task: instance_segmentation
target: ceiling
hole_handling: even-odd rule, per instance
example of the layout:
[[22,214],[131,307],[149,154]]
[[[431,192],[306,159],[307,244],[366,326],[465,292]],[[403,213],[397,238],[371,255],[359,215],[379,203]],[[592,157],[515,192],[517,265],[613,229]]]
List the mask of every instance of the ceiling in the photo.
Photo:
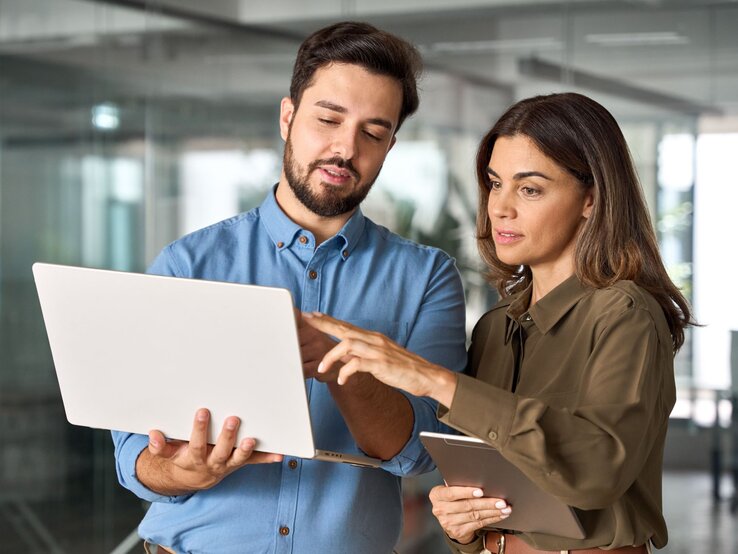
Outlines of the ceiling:
[[[18,137],[54,128],[82,126],[91,105],[104,101],[118,102],[142,124],[146,103],[158,103],[172,111],[166,121],[173,127],[202,126],[215,113],[229,112],[258,120],[263,117],[265,126],[273,127],[274,100],[286,92],[296,47],[304,36],[325,24],[342,19],[364,19],[417,43],[432,74],[443,75],[515,98],[552,90],[576,89],[603,99],[621,117],[681,118],[738,116],[738,1],[585,0],[564,2],[540,0],[313,0],[308,3],[296,0],[221,0],[210,3],[192,0],[121,1],[61,0],[0,0],[0,135]],[[187,110],[201,117],[182,117]]]

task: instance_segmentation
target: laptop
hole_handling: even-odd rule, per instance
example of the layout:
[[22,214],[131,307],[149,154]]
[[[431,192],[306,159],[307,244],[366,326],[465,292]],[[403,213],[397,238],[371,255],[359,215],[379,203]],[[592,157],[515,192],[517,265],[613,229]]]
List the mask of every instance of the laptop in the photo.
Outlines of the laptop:
[[444,480],[447,485],[478,487],[484,491],[484,497],[504,498],[513,509],[510,516],[494,525],[494,529],[501,529],[533,533],[541,533],[570,538],[583,539],[586,535],[574,510],[556,497],[542,490],[512,463],[507,460],[493,447],[476,438],[428,432],[420,432],[421,440],[435,462]]
[[297,457],[347,463],[364,467],[379,467],[380,460],[365,456],[315,449],[291,293],[285,289],[36,263],[33,272],[67,420],[76,425],[144,434],[159,428],[168,438],[189,440],[195,411],[203,406],[211,411],[209,439],[213,444],[227,416],[237,415],[241,421],[237,438],[254,437],[259,450]]

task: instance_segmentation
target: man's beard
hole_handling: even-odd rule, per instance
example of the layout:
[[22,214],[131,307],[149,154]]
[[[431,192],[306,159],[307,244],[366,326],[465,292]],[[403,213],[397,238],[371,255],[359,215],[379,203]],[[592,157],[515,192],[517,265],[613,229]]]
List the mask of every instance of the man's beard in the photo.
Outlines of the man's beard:
[[283,160],[283,167],[288,184],[297,198],[308,210],[322,217],[335,217],[352,211],[365,199],[377,178],[378,174],[370,181],[346,195],[340,186],[332,186],[328,184],[323,185],[320,192],[313,191],[310,186],[309,177],[319,166],[332,165],[349,171],[356,182],[360,182],[361,177],[351,162],[339,157],[311,161],[306,171],[295,161],[290,137],[288,136],[286,141]]

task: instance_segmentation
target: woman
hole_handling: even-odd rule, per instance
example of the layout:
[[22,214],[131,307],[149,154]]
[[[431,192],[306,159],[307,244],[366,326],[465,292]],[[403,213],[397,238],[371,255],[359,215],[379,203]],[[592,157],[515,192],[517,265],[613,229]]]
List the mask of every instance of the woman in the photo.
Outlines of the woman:
[[324,359],[320,372],[336,370],[341,384],[357,371],[368,372],[389,385],[439,401],[439,418],[458,430],[493,445],[541,488],[575,508],[587,535],[584,540],[532,533],[505,535],[480,532],[481,527],[493,527],[513,510],[499,499],[483,498],[481,490],[462,487],[436,487],[430,492],[435,513],[456,552],[496,551],[502,541],[506,553],[547,551],[643,553],[666,545],[667,533],[661,509],[662,456],[669,415],[675,400],[673,357],[684,341],[684,328],[691,323],[690,307],[665,272],[645,203],[624,138],[613,117],[602,106],[581,94],[565,93],[526,99],[512,106],[482,140],[476,159],[480,198],[477,226],[479,250],[502,300],[480,319],[474,330],[466,375],[459,375],[421,359],[383,337],[315,313],[309,324],[342,340]]

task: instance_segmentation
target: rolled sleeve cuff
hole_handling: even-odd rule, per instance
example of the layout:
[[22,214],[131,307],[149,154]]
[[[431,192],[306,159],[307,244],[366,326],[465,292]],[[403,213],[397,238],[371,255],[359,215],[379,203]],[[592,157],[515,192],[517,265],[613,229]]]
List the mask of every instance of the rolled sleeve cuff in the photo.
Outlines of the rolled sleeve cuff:
[[517,404],[517,397],[512,393],[487,384],[464,374],[458,376],[457,386],[450,409],[439,404],[437,416],[440,421],[469,436],[477,437],[501,451],[507,442],[514,418]]
[[393,474],[399,476],[409,476],[431,471],[436,467],[420,440],[419,435],[421,431],[427,431],[438,432],[443,427],[436,418],[436,404],[433,400],[414,396],[404,391],[400,391],[409,401],[413,412],[414,420],[412,432],[409,439],[400,452],[391,459],[383,462],[381,468]]
[[[179,503],[184,501],[192,495],[188,495],[168,496],[159,494],[153,491],[140,482],[136,474],[136,462],[140,454],[148,445],[148,437],[144,435],[131,434],[126,437],[121,446],[117,449],[116,458],[117,458],[116,469],[120,484],[132,492],[141,499],[150,502]],[[115,437],[119,432],[113,431],[114,440],[119,437]],[[119,435],[126,435],[122,433]]]
[[461,544],[446,536],[446,543],[455,554],[478,554],[482,552],[484,547],[482,537],[478,535],[476,539],[472,542],[467,544]]

